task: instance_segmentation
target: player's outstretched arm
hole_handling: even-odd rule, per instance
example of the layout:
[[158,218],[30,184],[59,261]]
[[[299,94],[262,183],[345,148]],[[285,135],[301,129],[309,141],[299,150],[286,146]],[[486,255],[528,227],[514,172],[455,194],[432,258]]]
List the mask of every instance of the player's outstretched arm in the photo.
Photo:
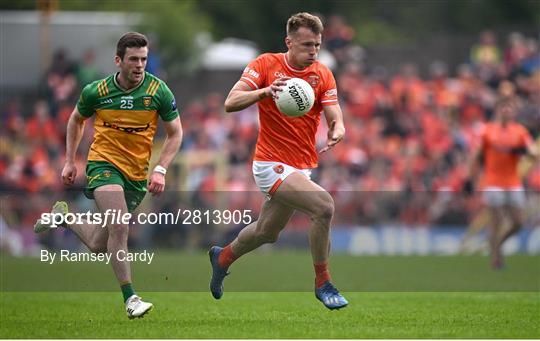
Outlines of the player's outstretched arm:
[[327,145],[318,152],[323,153],[331,149],[338,143],[342,141],[344,137],[345,131],[343,116],[340,106],[338,104],[334,105],[324,106],[323,108],[325,116],[329,129],[327,135]]
[[234,112],[242,110],[250,106],[260,100],[270,97],[275,97],[278,91],[282,91],[281,87],[285,85],[288,78],[278,78],[268,87],[261,89],[254,90],[243,81],[238,81],[233,87],[229,93],[225,101],[225,108],[226,112]]
[[62,180],[65,185],[69,185],[73,184],[77,174],[77,170],[75,164],[75,159],[77,150],[83,135],[83,131],[86,118],[80,114],[77,108],[75,108],[72,113],[67,124],[66,145],[66,159],[64,167],[62,171]]
[[164,191],[165,185],[165,172],[174,158],[180,147],[183,134],[180,117],[178,117],[168,122],[164,122],[164,126],[166,131],[166,138],[162,148],[158,163],[150,175],[148,183],[148,191],[154,195],[159,194]]

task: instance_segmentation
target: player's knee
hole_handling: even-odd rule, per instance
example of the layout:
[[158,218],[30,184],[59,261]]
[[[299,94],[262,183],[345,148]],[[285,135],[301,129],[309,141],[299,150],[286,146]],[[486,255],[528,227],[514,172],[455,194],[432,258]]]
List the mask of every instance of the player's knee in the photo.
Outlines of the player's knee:
[[94,243],[89,245],[89,248],[92,253],[100,254],[108,252],[107,251],[107,245],[102,243]]

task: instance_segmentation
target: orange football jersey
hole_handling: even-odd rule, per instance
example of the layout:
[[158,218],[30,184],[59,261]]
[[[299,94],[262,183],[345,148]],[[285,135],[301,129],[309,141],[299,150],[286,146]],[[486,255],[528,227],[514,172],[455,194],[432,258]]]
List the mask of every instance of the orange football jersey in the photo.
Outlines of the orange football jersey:
[[518,187],[522,185],[521,180],[518,174],[518,162],[521,156],[509,152],[509,148],[526,147],[532,143],[532,139],[526,128],[518,123],[512,122],[504,126],[500,123],[494,122],[486,125],[485,129],[481,136],[482,142],[482,148],[484,159],[484,175],[482,183],[484,188],[490,186],[508,189],[509,188]]
[[315,102],[312,109],[303,116],[294,118],[286,116],[278,110],[272,98],[266,98],[258,102],[259,117],[260,125],[254,160],[259,161],[267,161],[282,162],[299,169],[312,168],[317,167],[318,157],[315,144],[315,137],[320,120],[320,115],[325,105],[338,105],[336,84],[333,74],[327,67],[317,61],[308,67],[301,70],[296,69],[289,64],[285,53],[267,53],[259,56],[246,67],[240,79],[247,84],[254,90],[269,86],[278,78],[285,77],[300,78],[308,82],[313,87],[315,95]]

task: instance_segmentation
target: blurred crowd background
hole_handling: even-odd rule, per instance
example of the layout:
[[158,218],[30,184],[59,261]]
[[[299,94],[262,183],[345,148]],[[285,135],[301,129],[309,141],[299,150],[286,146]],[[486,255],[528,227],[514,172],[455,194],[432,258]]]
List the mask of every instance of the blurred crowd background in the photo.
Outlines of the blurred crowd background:
[[[313,179],[332,194],[336,202],[335,229],[392,224],[416,229],[442,225],[463,230],[482,205],[477,195],[465,196],[462,192],[470,152],[478,147],[480,131],[493,116],[494,102],[501,96],[514,97],[519,104],[518,121],[527,127],[536,140],[540,133],[540,58],[538,25],[528,29],[474,27],[463,33],[472,42],[457,55],[466,57],[459,61],[440,58],[426,61],[422,49],[415,51],[419,58],[400,59],[394,55],[385,63],[372,59],[371,51],[377,48],[377,33],[366,35],[364,29],[378,26],[367,20],[365,28],[346,12],[333,12],[325,1],[316,1],[313,9],[324,18],[325,29],[323,37],[324,60],[332,66],[337,83],[347,131],[345,140],[337,147],[320,158],[319,168],[314,171]],[[33,236],[32,227],[39,214],[49,210],[56,198],[68,198],[74,211],[94,210],[92,202],[84,198],[81,190],[85,184],[84,170],[88,148],[93,136],[92,122],[88,121],[77,156],[79,174],[74,188],[67,189],[62,185],[60,175],[64,161],[66,124],[83,86],[107,74],[105,66],[96,62],[96,49],[89,48],[79,58],[72,57],[68,45],[51,52],[51,57],[34,87],[3,92],[0,105],[0,189],[2,193],[1,217],[5,241],[7,233],[20,235],[21,244],[43,243],[51,247],[77,246],[77,242],[69,232]],[[257,108],[253,106],[238,113],[225,114],[223,104],[226,94],[241,74],[242,68],[222,72],[184,68],[168,63],[171,48],[157,32],[147,32],[153,42],[147,70],[166,80],[177,96],[184,132],[181,150],[167,178],[168,192],[159,199],[147,198],[140,209],[155,212],[170,212],[180,208],[250,209],[256,217],[264,197],[255,186],[251,173],[251,162],[258,131]],[[229,240],[242,226],[156,225],[132,228],[131,243],[138,246],[205,247],[210,243]],[[540,163],[525,159],[519,167],[530,198],[540,191]],[[262,54],[267,48],[283,52],[284,23],[292,11],[280,16],[271,42],[252,41]],[[199,74],[216,85],[193,96],[180,92],[186,88],[185,79],[196,79]],[[308,228],[308,220],[301,215],[295,215],[287,230],[303,232]],[[527,225],[538,224],[538,207],[533,202],[529,210]],[[63,3],[38,1],[44,11],[60,11]],[[391,49],[394,42],[382,41],[384,46],[374,55],[399,53]],[[318,147],[326,143],[326,126],[324,121],[317,134]],[[155,140],[154,156],[158,154],[164,135],[161,129]],[[224,15],[217,4],[212,13],[217,23]],[[444,34],[452,37],[451,26]]]

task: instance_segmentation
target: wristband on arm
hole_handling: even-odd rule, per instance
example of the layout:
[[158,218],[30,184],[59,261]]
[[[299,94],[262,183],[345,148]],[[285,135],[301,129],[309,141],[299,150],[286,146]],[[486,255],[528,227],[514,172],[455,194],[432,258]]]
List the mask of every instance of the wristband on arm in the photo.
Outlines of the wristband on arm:
[[153,171],[154,172],[160,173],[161,174],[166,175],[167,171],[167,169],[160,165],[156,165]]

